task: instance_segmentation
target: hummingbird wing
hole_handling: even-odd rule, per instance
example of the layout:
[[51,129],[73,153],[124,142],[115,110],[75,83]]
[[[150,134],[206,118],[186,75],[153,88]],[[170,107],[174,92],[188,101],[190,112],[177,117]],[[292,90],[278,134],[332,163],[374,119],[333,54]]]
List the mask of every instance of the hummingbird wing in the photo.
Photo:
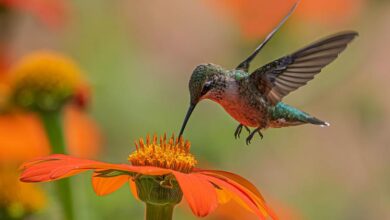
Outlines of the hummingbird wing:
[[346,31],[327,37],[293,53],[276,60],[256,70],[249,76],[252,82],[256,83],[258,88],[268,99],[273,105],[282,100],[281,99],[286,95],[304,85],[309,81],[313,79],[315,75],[319,73],[323,68],[337,58],[338,56],[359,33],[352,31]]
[[249,66],[251,62],[257,55],[261,50],[268,42],[273,36],[281,27],[288,19],[295,10],[297,6],[300,1],[299,1],[295,3],[288,13],[278,25],[278,26],[271,31],[263,41],[255,50],[252,54],[239,64],[236,68],[236,69],[241,70],[248,72]]

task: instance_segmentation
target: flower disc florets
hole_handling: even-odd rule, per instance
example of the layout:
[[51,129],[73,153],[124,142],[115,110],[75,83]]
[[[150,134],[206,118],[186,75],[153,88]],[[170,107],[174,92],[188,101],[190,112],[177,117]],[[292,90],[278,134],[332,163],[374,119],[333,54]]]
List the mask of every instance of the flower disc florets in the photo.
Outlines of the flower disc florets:
[[168,141],[165,135],[160,137],[159,142],[156,135],[154,135],[153,140],[150,140],[149,134],[146,138],[146,144],[142,138],[136,143],[135,141],[136,151],[129,155],[128,159],[133,165],[138,166],[152,166],[175,170],[181,172],[186,173],[190,173],[193,169],[197,162],[195,158],[189,151],[191,145],[189,141],[183,141],[182,137],[175,139],[173,135]]
[[59,54],[51,52],[37,52],[24,57],[13,69],[11,75],[12,79],[11,82],[12,98],[16,105],[33,110],[44,111],[52,111],[60,109],[75,93],[78,87],[82,83],[81,72],[75,63],[70,59]]

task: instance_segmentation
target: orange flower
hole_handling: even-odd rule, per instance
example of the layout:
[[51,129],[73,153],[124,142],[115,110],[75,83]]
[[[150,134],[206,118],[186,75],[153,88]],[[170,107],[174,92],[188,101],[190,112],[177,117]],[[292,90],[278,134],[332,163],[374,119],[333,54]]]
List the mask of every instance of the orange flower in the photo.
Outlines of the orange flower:
[[77,106],[71,105],[66,108],[64,118],[64,129],[65,137],[69,149],[69,153],[76,156],[85,157],[89,158],[94,157],[99,153],[102,140],[100,132],[96,123],[89,116],[85,111],[81,110]]
[[25,182],[43,182],[56,180],[75,175],[88,170],[93,170],[92,184],[97,195],[105,195],[113,192],[129,181],[134,196],[144,201],[162,198],[144,189],[146,187],[143,181],[154,180],[148,183],[158,184],[163,190],[157,192],[173,190],[178,189],[170,199],[174,199],[176,204],[182,199],[175,197],[183,195],[195,215],[201,217],[208,215],[220,204],[225,203],[231,199],[254,213],[261,219],[271,218],[277,219],[255,186],[245,179],[235,174],[224,171],[212,170],[206,170],[195,168],[197,162],[195,158],[189,151],[190,145],[188,141],[184,142],[182,138],[175,140],[173,136],[167,141],[165,134],[158,142],[156,135],[151,141],[149,135],[146,139],[146,144],[142,138],[136,145],[136,151],[129,155],[130,164],[112,164],[64,155],[53,155],[33,160],[22,165],[23,172],[20,179]]
[[0,217],[7,219],[21,219],[26,216],[42,209],[45,205],[46,201],[46,197],[42,190],[35,186],[24,183],[18,181],[18,175],[17,168],[14,166],[9,164],[5,164],[1,162],[0,165],[0,208],[1,212]]
[[66,1],[62,0],[0,0],[0,6],[3,5],[10,8],[23,11],[26,11],[36,16],[48,25],[55,27],[62,25],[64,23],[67,12],[67,8]]
[[[89,100],[89,87],[81,77],[81,72],[73,61],[59,54],[47,51],[31,53],[21,60],[18,65],[12,66],[11,71],[5,70],[6,74],[0,74],[0,108],[0,161],[21,161],[30,160],[31,158],[49,155],[51,147],[49,143],[40,119],[36,113],[23,111],[15,108],[15,89],[23,89],[33,92],[28,92],[31,102],[31,95],[40,91],[44,91],[50,94],[55,94],[56,98],[61,97],[59,102],[64,103],[60,100],[65,100],[64,117],[64,133],[68,148],[70,154],[82,157],[95,157],[99,151],[101,140],[100,133],[95,123],[84,110]],[[41,93],[35,97],[43,97]],[[36,103],[40,100],[37,98]]]
[[[10,107],[36,113],[40,120],[53,153],[65,153],[70,152],[69,145],[65,142],[71,139],[66,140],[64,126],[64,110],[69,106],[76,103],[81,106],[85,104],[84,99],[88,96],[87,91],[82,89],[85,85],[81,72],[77,64],[70,58],[58,53],[47,51],[32,53],[26,56],[17,63],[10,71],[10,97],[9,99]],[[57,184],[57,192],[65,219],[74,219],[74,214],[72,204],[72,188],[69,181],[65,181]],[[79,138],[80,129],[76,131],[71,130],[72,134]],[[88,121],[82,121],[81,125],[86,126]],[[74,117],[78,115],[72,112],[71,116]],[[79,93],[83,93],[87,95],[76,95]],[[75,98],[78,101],[74,102]],[[81,145],[76,147],[83,147]]]
[[8,79],[6,74],[1,74],[0,72],[0,113],[3,113],[9,108],[10,104],[10,91],[9,84],[7,81]]
[[[0,161],[22,161],[29,160],[36,157],[41,157],[50,154],[51,148],[41,123],[38,117],[35,113],[17,112],[12,113],[0,114],[0,147]],[[65,109],[64,117],[65,137],[67,141],[70,154],[82,157],[95,157],[98,153],[100,149],[101,141],[100,133],[94,121],[88,117],[88,114],[74,106],[70,106]]]
[[352,18],[357,15],[360,10],[362,10],[365,0],[317,0],[313,1],[301,1],[301,2],[297,10],[297,16],[303,19],[307,19],[314,20],[318,22],[326,23],[335,24],[343,23],[348,21]]
[[[239,26],[244,35],[249,38],[257,38],[267,34],[278,24],[297,0],[213,0],[210,4],[217,10],[232,18]],[[343,23],[349,20],[361,10],[364,0],[320,0],[310,1],[301,1],[299,4],[295,15],[305,21],[313,21],[334,24]]]
[[11,98],[14,104],[23,108],[35,111],[52,111],[61,109],[70,100],[74,100],[78,93],[84,93],[86,85],[82,76],[82,72],[76,63],[71,58],[52,51],[38,51],[33,53],[26,55],[13,66],[10,71],[10,76]]
[[38,118],[33,114],[22,113],[18,114],[14,113],[9,113],[0,115],[0,145],[2,146],[0,152],[0,161],[19,161],[28,160],[35,157],[40,156],[48,155],[50,152],[50,148],[46,137],[43,129],[40,123]]

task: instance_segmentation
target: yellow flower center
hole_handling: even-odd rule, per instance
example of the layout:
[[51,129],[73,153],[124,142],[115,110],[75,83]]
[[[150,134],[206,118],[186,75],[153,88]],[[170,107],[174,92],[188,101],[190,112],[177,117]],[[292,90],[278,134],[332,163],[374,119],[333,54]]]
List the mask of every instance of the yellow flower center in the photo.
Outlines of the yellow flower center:
[[169,140],[167,140],[165,133],[164,136],[160,136],[159,142],[156,135],[154,135],[151,141],[149,134],[146,138],[146,144],[142,138],[135,142],[136,151],[129,155],[128,159],[132,165],[139,166],[152,166],[175,170],[180,172],[189,173],[193,170],[197,162],[194,156],[189,152],[191,143],[188,140],[184,142],[182,137],[175,139],[173,134]]
[[76,64],[69,58],[57,53],[49,52],[36,52],[25,57],[14,67],[11,73],[11,88],[14,102],[20,106],[37,110],[55,110],[59,108],[75,94],[76,90],[79,86],[83,82],[81,78],[81,72]]

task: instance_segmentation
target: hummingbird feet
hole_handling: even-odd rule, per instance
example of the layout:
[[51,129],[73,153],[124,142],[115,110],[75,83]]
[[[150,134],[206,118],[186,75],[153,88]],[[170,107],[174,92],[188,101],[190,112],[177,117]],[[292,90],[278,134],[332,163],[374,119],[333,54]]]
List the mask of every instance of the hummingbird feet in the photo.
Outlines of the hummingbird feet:
[[250,133],[250,129],[246,126],[242,125],[244,124],[239,124],[237,127],[235,133],[234,131],[234,135],[236,139],[239,138],[240,138],[240,134],[241,134],[243,126],[248,132],[249,133]]
[[246,140],[246,144],[248,145],[252,142],[251,141],[256,133],[258,133],[260,135],[261,139],[263,139],[263,135],[260,130],[262,129],[260,128],[256,128],[255,130],[251,132],[249,136],[248,136]]

